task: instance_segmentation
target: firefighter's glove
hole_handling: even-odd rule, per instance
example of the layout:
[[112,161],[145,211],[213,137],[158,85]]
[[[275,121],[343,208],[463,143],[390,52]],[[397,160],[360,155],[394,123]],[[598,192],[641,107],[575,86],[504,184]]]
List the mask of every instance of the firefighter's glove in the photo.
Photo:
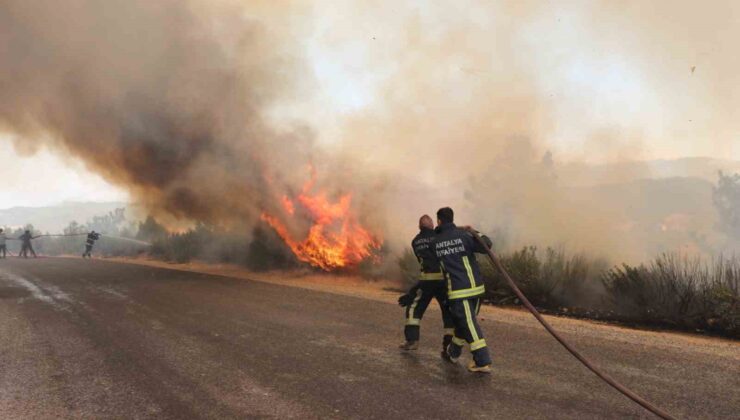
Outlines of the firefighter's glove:
[[410,306],[413,302],[414,301],[414,297],[409,294],[403,294],[405,295],[401,295],[398,299],[398,302],[399,306],[404,307]]

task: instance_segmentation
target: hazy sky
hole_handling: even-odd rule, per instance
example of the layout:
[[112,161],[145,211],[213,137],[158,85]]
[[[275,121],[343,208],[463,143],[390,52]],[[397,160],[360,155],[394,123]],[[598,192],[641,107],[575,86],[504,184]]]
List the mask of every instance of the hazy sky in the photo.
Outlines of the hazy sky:
[[25,156],[17,155],[8,137],[0,137],[0,155],[2,183],[0,190],[0,208],[6,208],[18,206],[45,206],[67,201],[128,201],[128,196],[124,191],[105,182],[101,177],[86,170],[81,163],[73,161],[68,158],[63,159],[45,149],[31,156]]
[[[622,152],[641,159],[705,156],[740,160],[740,78],[740,64],[735,43],[739,20],[736,2],[700,2],[670,8],[646,7],[640,1],[616,11],[590,9],[591,2],[576,1],[536,7],[531,10],[507,10],[503,16],[484,12],[486,2],[466,1],[447,13],[441,5],[422,7],[419,1],[394,2],[394,14],[381,2],[369,2],[367,7],[359,8],[352,2],[316,2],[305,38],[298,41],[305,46],[312,71],[311,93],[275,112],[305,120],[314,128],[321,143],[329,145],[341,142],[343,118],[383,102],[381,86],[394,74],[399,35],[412,15],[433,27],[444,27],[449,22],[468,19],[477,29],[497,26],[501,19],[516,19],[525,13],[519,33],[513,40],[520,66],[528,68],[553,116],[548,142],[559,160],[607,161],[622,158]],[[0,209],[20,205],[40,206],[68,200],[126,200],[128,194],[87,171],[81,163],[45,149],[32,156],[16,154],[9,137],[0,135],[0,175],[5,185],[0,191]],[[482,69],[468,66],[458,57],[450,57],[450,63],[453,80],[494,78],[495,64]],[[641,16],[661,17],[657,24]]]

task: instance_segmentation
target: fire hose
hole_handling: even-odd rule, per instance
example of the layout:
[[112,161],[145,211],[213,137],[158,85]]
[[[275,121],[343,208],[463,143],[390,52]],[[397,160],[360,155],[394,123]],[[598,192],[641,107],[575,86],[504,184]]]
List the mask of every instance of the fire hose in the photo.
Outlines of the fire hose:
[[[151,246],[151,244],[147,242],[131,238],[128,238],[119,236],[111,235],[104,233],[98,233],[102,236],[109,237],[107,238],[118,240],[131,242],[147,246]],[[81,236],[85,236],[89,233],[78,233],[76,234],[44,234],[36,236],[35,238],[44,237],[62,237]]]
[[[151,246],[151,244],[147,242],[135,239],[118,236],[102,233],[98,233],[112,239],[130,242],[145,246]],[[87,236],[89,233],[74,233],[70,234],[43,234],[35,236],[31,239],[35,239],[43,237],[66,237],[83,236]],[[19,240],[21,239],[15,238],[7,238],[7,240]]]
[[[43,234],[31,237],[31,239],[35,239],[43,237],[54,237],[75,236],[83,236],[88,234],[86,233],[81,233],[79,234]],[[22,240],[19,238],[6,238],[6,240]]]
[[33,238],[48,237],[57,237],[76,236],[84,236],[88,234],[86,233],[79,233],[75,234],[44,234],[36,236]]
[[610,376],[595,366],[584,356],[564,339],[542,316],[518,287],[496,255],[481,238],[477,232],[470,230],[471,233],[487,252],[488,256],[495,267],[503,276],[509,286],[524,305],[547,331],[569,352],[585,366],[601,379],[621,393],[650,412],[661,418],[669,420],[674,420],[675,418],[665,411],[657,407],[614,379]]

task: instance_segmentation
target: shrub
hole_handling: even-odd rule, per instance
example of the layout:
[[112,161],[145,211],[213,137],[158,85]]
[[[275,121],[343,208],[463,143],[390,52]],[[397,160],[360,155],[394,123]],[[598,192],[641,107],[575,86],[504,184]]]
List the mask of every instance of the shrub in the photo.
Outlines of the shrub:
[[730,258],[719,256],[708,263],[699,258],[691,258],[674,254],[663,254],[648,264],[634,267],[624,264],[620,267],[616,267],[604,273],[603,282],[607,295],[606,301],[614,312],[617,318],[647,324],[666,325],[684,329],[704,329],[734,336],[740,335],[740,307],[738,291],[740,283],[740,260],[734,257]]
[[[515,252],[499,254],[501,262],[520,288],[536,307],[586,317],[688,330],[701,329],[732,337],[740,337],[740,258],[719,256],[709,261],[673,254],[664,254],[647,264],[632,266],[625,264],[610,269],[607,261],[582,254],[567,255],[562,249],[546,248],[543,252],[530,245]],[[520,304],[501,275],[485,256],[477,256],[486,288],[485,299],[495,304]],[[415,282],[418,271],[418,263],[409,249],[397,261],[405,283]]]
[[401,279],[404,287],[408,287],[416,283],[419,277],[420,269],[420,265],[416,257],[411,249],[408,247],[398,259],[398,263],[400,270]]
[[253,231],[253,238],[251,242],[246,245],[246,253],[241,253],[246,257],[240,259],[239,254],[241,246],[233,242],[227,247],[229,252],[224,253],[223,248],[219,255],[229,255],[229,259],[236,263],[240,260],[244,262],[246,266],[254,270],[261,271],[277,268],[294,267],[297,263],[296,259],[287,247],[282,242],[274,231],[256,226]]
[[[510,254],[503,254],[499,256],[502,263],[522,291],[534,305],[545,308],[556,309],[562,306],[590,306],[599,300],[596,296],[599,294],[598,278],[608,265],[604,260],[588,258],[580,253],[569,257],[562,249],[546,248],[544,253],[538,253],[537,248],[530,245]],[[483,257],[479,261],[486,286],[486,299],[498,304],[519,303],[515,295],[506,283],[502,275],[495,269],[487,258]]]

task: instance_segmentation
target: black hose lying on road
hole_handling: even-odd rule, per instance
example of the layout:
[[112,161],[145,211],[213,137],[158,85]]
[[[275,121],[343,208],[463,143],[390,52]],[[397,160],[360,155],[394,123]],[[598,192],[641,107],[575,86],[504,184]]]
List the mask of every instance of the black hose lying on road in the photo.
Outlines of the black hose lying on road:
[[505,278],[509,286],[524,305],[548,332],[567,350],[585,366],[608,384],[650,412],[661,418],[669,420],[676,420],[673,416],[644,399],[631,390],[624,386],[592,364],[588,359],[572,346],[555,330],[548,323],[531,303],[515,283],[497,257],[493,252],[475,231],[471,231],[476,240],[486,249],[488,256],[493,264]]

